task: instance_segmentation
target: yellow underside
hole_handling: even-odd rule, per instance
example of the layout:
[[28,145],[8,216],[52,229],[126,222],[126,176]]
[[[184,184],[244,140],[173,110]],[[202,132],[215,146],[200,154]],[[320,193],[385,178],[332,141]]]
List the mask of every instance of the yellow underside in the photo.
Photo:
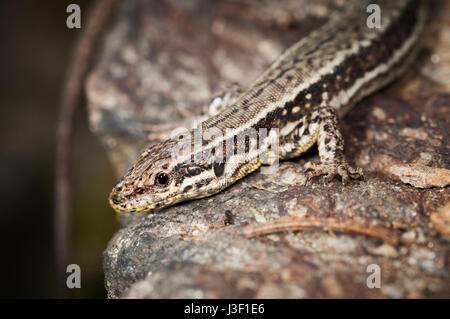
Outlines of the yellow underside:
[[299,146],[296,148],[291,152],[284,154],[280,154],[280,160],[291,159],[299,156],[305,152],[309,149],[317,142],[319,133],[317,133],[314,138],[313,138],[309,144],[303,146]]

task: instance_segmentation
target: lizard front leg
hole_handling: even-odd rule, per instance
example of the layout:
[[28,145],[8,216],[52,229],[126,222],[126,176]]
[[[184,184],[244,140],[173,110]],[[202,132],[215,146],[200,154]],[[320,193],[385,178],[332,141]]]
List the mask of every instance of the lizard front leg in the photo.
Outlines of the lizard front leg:
[[309,161],[305,166],[308,180],[316,176],[327,175],[326,178],[329,181],[336,176],[340,176],[343,184],[347,183],[349,177],[354,179],[362,177],[362,171],[358,168],[354,168],[347,163],[344,154],[344,140],[340,131],[338,120],[335,111],[330,107],[322,107],[312,114],[312,121],[317,122],[319,126],[318,131],[318,139],[317,139],[320,162],[320,164],[315,164]]
[[218,114],[234,104],[239,96],[241,95],[242,91],[240,87],[237,83],[231,83],[226,85],[225,85],[215,92],[209,102],[204,105],[200,114],[198,115],[195,114],[182,108],[176,109],[180,114],[181,112],[184,119],[174,122],[159,124],[145,124],[145,129],[148,133],[148,140],[151,141],[161,142],[171,138],[173,130],[180,127],[185,127],[192,130],[194,124],[202,122],[207,119]]
[[221,88],[215,93],[210,101],[204,108],[204,113],[209,115],[210,117],[215,116],[234,104],[242,93],[240,86],[236,83],[231,83],[226,85]]

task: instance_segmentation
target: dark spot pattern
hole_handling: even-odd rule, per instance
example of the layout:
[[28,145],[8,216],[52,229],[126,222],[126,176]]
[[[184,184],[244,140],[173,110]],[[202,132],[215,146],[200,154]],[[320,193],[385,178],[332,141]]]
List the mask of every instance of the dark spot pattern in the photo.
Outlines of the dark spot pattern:
[[221,177],[223,175],[225,168],[225,164],[224,162],[220,162],[220,163],[215,162],[214,165],[214,173],[216,177]]

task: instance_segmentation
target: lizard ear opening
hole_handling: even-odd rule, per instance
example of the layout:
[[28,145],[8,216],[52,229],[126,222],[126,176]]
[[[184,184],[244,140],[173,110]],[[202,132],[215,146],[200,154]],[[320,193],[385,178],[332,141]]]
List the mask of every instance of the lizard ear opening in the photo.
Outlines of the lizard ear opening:
[[223,162],[214,162],[214,175],[215,173],[216,177],[219,177],[223,175],[225,167],[225,163]]

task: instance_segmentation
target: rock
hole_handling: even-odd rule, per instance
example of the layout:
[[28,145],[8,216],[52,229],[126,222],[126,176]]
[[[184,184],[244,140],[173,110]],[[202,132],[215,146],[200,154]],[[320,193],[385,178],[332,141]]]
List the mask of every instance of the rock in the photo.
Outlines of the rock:
[[396,249],[392,246],[388,244],[384,244],[373,249],[369,250],[373,254],[387,257],[394,258],[398,257],[398,253]]
[[[257,171],[216,196],[177,205],[158,213],[119,216],[122,227],[113,237],[104,253],[105,285],[109,298],[224,298],[409,297],[450,297],[448,260],[449,243],[438,235],[442,231],[440,214],[430,220],[430,213],[449,202],[450,189],[437,187],[418,189],[397,181],[389,172],[390,167],[414,162],[444,170],[450,167],[448,137],[450,97],[445,89],[445,79],[435,76],[429,81],[424,70],[432,70],[446,58],[441,53],[450,51],[445,38],[432,36],[437,32],[448,32],[448,10],[437,10],[437,14],[424,38],[425,48],[408,74],[391,86],[362,101],[342,121],[347,157],[365,170],[365,181],[353,181],[344,187],[338,180],[326,184],[321,178],[305,184],[304,165],[306,160],[318,161],[314,149],[297,160],[281,162],[278,173],[269,176]],[[112,25],[105,37],[100,55],[90,74],[87,89],[91,127],[105,145],[119,176],[124,172],[160,125],[183,121],[183,114],[200,115],[203,106],[220,86],[235,81],[246,87],[289,45],[320,25],[340,1],[324,0],[315,5],[305,0],[267,1],[266,5],[246,1],[245,11],[239,1],[155,1],[129,0],[120,5]],[[244,227],[286,219],[313,217],[316,225],[329,225],[299,230],[292,229],[247,239],[243,232]],[[366,286],[369,264],[378,264],[382,273],[382,289],[371,289]],[[379,237],[360,228],[361,224],[404,239],[383,245]],[[423,233],[423,242],[405,245],[410,231]],[[438,50],[443,59],[432,62],[429,50]],[[415,251],[428,243],[426,257],[420,257]],[[437,229],[428,227],[431,220]],[[345,227],[336,227],[340,220]]]
[[412,231],[405,232],[401,237],[401,241],[406,244],[410,244],[414,243],[416,238],[416,234],[414,230],[410,230]]
[[448,203],[444,206],[438,209],[435,213],[431,214],[430,218],[433,223],[434,224],[436,229],[441,233],[443,237],[448,238],[450,238],[450,202],[446,202]]
[[418,188],[444,187],[450,184],[450,170],[442,168],[436,168],[423,165],[415,164],[411,164],[407,165],[394,165],[389,168],[389,172],[393,175],[397,176],[403,182],[411,185]]

